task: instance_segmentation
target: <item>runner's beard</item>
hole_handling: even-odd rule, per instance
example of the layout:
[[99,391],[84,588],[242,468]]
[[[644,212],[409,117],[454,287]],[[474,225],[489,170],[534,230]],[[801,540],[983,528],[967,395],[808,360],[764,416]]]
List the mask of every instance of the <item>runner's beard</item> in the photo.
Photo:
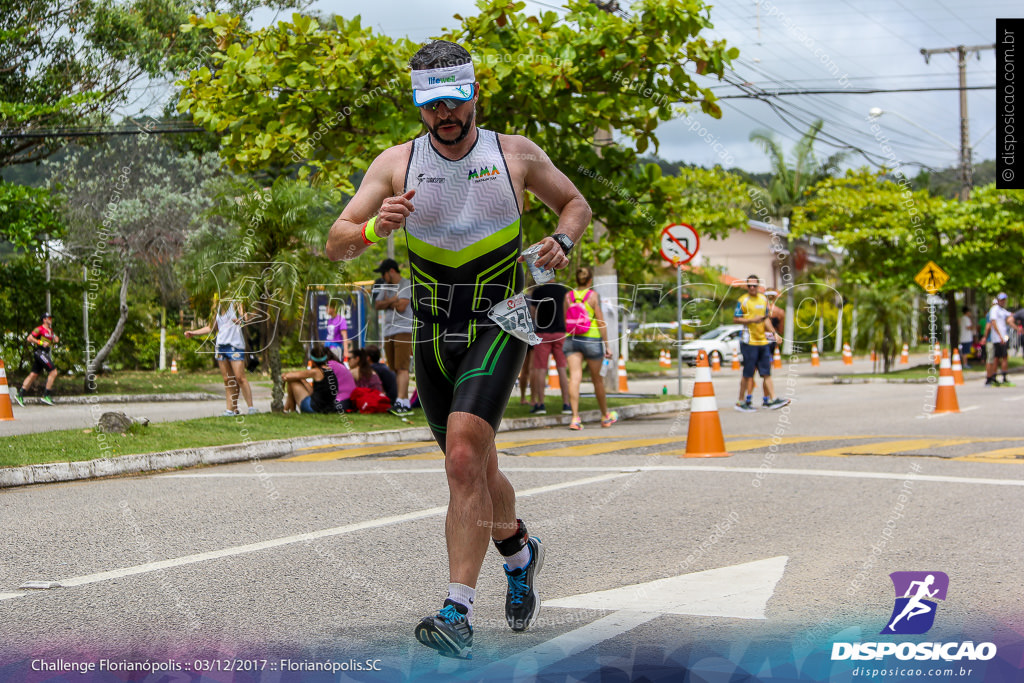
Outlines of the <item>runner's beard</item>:
[[[436,127],[429,126],[424,118],[424,123],[434,139],[441,144],[448,146],[453,146],[463,141],[472,129],[475,121],[475,110],[473,110],[466,121],[463,124],[453,117],[439,123]],[[442,125],[447,125],[450,124],[455,124],[460,126],[460,131],[457,137],[452,140],[446,140],[439,135],[438,128]]]

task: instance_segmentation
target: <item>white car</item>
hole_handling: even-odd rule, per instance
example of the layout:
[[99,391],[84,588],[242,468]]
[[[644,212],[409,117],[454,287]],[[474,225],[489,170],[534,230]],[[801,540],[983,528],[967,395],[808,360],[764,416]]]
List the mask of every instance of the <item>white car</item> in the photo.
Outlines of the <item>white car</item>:
[[744,326],[734,324],[717,327],[702,335],[697,339],[683,345],[681,351],[682,360],[691,366],[696,365],[698,352],[702,348],[708,355],[710,360],[712,352],[717,351],[720,355],[720,361],[723,365],[731,363],[734,352],[738,355],[741,336],[744,330]]

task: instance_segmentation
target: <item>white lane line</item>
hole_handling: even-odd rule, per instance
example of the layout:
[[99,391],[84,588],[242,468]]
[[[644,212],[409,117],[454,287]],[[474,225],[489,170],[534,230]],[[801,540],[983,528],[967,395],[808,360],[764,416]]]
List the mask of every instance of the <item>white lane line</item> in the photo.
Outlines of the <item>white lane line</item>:
[[474,679],[478,677],[482,680],[532,680],[536,673],[547,667],[581,652],[599,643],[616,637],[662,615],[655,612],[642,612],[623,610],[614,613],[524,651],[492,663],[485,667],[471,673]]
[[[254,552],[300,542],[306,542],[322,538],[336,536],[362,530],[407,522],[445,513],[448,506],[439,506],[418,511],[280,538],[175,558],[60,580],[57,582],[64,587],[79,586],[196,563]],[[626,475],[616,472],[530,489],[517,493],[519,497],[537,495],[563,489],[611,480]]]
[[24,593],[0,593],[0,601],[8,599],[13,599],[27,594]]
[[1020,394],[1022,395],[1002,399],[1005,401],[1015,401],[1019,400],[1024,399],[1024,394]]
[[[849,471],[843,470],[773,468],[766,471],[760,468],[701,465],[659,466],[592,466],[570,467],[500,467],[503,472],[529,473],[542,472],[569,473],[600,472],[612,472],[624,475],[645,471],[654,472],[672,471],[697,472],[753,473],[766,472],[772,475],[815,476],[862,479],[880,479],[903,480],[909,478],[917,480],[950,483],[1010,486],[1024,486],[1024,479],[999,479],[898,473]],[[399,473],[417,474],[426,473],[443,473],[443,469],[370,470],[330,472],[274,473],[272,477],[314,477],[392,474]],[[170,475],[163,476],[257,477],[261,475],[249,474]]]

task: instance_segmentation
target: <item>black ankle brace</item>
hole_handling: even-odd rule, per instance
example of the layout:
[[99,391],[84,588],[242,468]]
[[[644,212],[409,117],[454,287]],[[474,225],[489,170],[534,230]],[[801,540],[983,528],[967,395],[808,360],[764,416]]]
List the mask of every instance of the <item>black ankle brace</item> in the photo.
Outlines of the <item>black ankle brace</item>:
[[507,557],[514,555],[522,549],[527,543],[529,536],[525,525],[521,519],[517,519],[517,531],[510,537],[500,541],[494,539],[494,545],[502,556]]

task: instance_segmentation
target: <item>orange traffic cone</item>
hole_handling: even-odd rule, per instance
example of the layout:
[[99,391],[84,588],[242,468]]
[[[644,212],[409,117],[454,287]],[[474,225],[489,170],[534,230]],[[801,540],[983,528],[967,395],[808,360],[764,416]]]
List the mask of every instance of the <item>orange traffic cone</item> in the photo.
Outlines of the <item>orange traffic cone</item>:
[[10,421],[14,420],[12,405],[9,393],[9,389],[7,381],[4,362],[0,359],[0,421]]
[[548,373],[548,387],[554,390],[560,390],[560,386],[559,377],[555,360],[553,355],[549,356]]
[[964,380],[960,356],[958,351],[955,347],[953,350],[952,363],[952,373],[955,381],[955,385],[964,385]]
[[721,367],[720,354],[716,351],[711,352],[711,369],[715,372],[720,371]]
[[848,343],[844,343],[842,349],[842,359],[844,365],[853,365],[853,358],[852,351]]
[[741,369],[741,365],[738,352],[734,351],[732,356],[732,360],[731,369],[736,371]]
[[726,457],[730,455],[725,449],[724,441],[706,351],[698,350],[697,364],[686,447],[683,458],[710,457]]
[[[311,360],[307,360],[307,370],[311,370],[313,369],[313,365]],[[311,384],[313,383],[313,379],[311,378],[307,378],[306,381]]]
[[659,366],[662,368],[671,368],[672,364],[671,357],[668,351],[662,348],[659,355]]
[[899,364],[909,364],[909,346],[905,343],[902,349]]
[[629,392],[628,385],[627,376],[624,358],[620,354],[618,365],[619,392]]
[[958,403],[955,391],[955,383],[949,359],[945,350],[941,350],[941,355],[940,368],[935,408],[934,407],[933,414],[944,413],[960,413]]
[[940,344],[936,342],[930,354],[930,362],[933,364],[939,364],[941,360],[942,356],[942,352]]
[[877,355],[875,349],[872,349],[870,355],[870,361],[873,363],[877,362]]
[[811,355],[811,365],[814,367],[820,367],[820,361],[819,352],[816,344],[812,344]]
[[774,351],[773,362],[773,367],[776,369],[782,369],[782,360],[779,347],[777,345]]
[[176,359],[172,359],[171,368],[171,373],[177,373],[178,371],[177,365],[176,363]]

